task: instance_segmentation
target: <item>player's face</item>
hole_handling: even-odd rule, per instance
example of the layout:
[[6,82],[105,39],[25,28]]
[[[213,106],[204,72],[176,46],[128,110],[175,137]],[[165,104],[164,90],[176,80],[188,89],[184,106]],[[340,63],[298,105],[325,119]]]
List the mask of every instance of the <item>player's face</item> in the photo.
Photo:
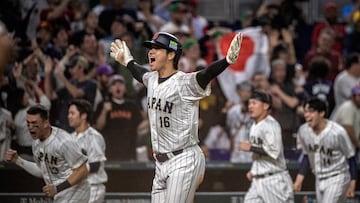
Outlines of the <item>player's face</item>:
[[[166,49],[161,48],[155,45],[153,45],[151,49],[150,49],[148,53],[148,57],[150,68],[153,71],[158,71],[164,69],[167,65],[172,64],[172,60],[169,59],[173,58],[170,53],[168,54]],[[170,52],[172,53],[174,52]],[[171,54],[173,55],[175,54]]]
[[310,105],[306,105],[304,109],[304,117],[309,126],[314,129],[318,128],[318,127],[323,118],[324,120],[324,114],[323,112],[319,112],[310,107],[308,106]]
[[263,102],[256,99],[249,99],[249,102],[248,107],[251,118],[258,122],[264,118],[268,115],[268,112],[269,104]]
[[29,115],[29,113],[26,117],[28,129],[31,136],[33,140],[40,139],[40,140],[44,140],[46,137],[46,130],[49,126],[50,125],[48,120],[43,120],[40,116],[39,114],[33,115]]
[[84,120],[85,119],[81,117],[80,113],[75,105],[71,105],[69,108],[68,113],[68,118],[69,126],[75,128],[75,129],[79,127],[82,123]]

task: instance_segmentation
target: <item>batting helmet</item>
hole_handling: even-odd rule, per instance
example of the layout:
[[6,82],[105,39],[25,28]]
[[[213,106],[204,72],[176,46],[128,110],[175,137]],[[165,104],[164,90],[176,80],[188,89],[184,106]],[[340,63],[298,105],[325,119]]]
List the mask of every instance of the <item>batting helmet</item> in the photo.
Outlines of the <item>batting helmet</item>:
[[155,45],[165,49],[171,51],[175,52],[174,65],[177,70],[177,66],[178,60],[179,60],[182,53],[182,46],[178,39],[173,35],[165,32],[158,32],[154,34],[151,41],[145,41],[143,44],[144,47],[148,48],[152,48],[153,45]]

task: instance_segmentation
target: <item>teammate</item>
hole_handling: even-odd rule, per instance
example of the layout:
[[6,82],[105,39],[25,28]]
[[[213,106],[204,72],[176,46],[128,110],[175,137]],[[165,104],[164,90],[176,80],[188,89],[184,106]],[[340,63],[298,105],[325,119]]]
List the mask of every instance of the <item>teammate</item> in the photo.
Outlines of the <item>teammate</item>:
[[80,147],[85,150],[88,157],[88,161],[87,166],[89,172],[88,181],[90,184],[90,198],[89,203],[101,203],[104,201],[105,193],[105,185],[103,184],[107,182],[107,175],[104,169],[104,162],[106,161],[105,152],[105,142],[103,136],[97,131],[92,127],[88,124],[91,118],[92,106],[87,100],[80,99],[74,100],[70,103],[69,108],[68,114],[69,126],[76,130],[71,134],[77,140]]
[[311,98],[304,104],[304,115],[306,122],[299,129],[298,136],[304,155],[300,168],[293,187],[295,191],[300,191],[304,177],[309,167],[311,167],[316,179],[316,194],[317,202],[336,203],[345,202],[346,196],[353,198],[356,184],[357,168],[354,149],[348,135],[343,127],[336,123],[325,118],[327,107],[325,102],[317,98]]
[[38,105],[29,108],[26,118],[30,134],[34,140],[32,146],[35,163],[22,159],[15,150],[9,149],[5,155],[6,160],[17,164],[31,174],[38,177],[42,177],[46,184],[42,189],[46,196],[54,198],[54,203],[84,203],[89,201],[90,188],[86,178],[88,174],[86,166],[87,157],[81,152],[80,148],[74,139],[64,130],[51,126],[49,121],[48,112],[43,106]]
[[253,154],[253,164],[246,176],[251,181],[251,185],[245,197],[244,202],[266,202],[289,203],[294,202],[294,198],[291,178],[286,168],[286,164],[284,156],[281,132],[280,125],[270,114],[272,100],[271,96],[263,91],[257,90],[252,93],[252,94],[249,100],[248,108],[250,113],[250,117],[256,122],[251,126],[249,136],[250,142],[244,141],[239,141],[239,149],[243,151],[251,151]]
[[208,68],[198,72],[190,73],[185,73],[177,70],[178,61],[182,52],[182,46],[176,37],[165,32],[158,32],[153,37],[151,41],[145,41],[143,45],[149,49],[148,56],[151,72],[136,63],[135,62],[125,42],[116,39],[111,45],[111,57],[129,69],[135,79],[144,84],[147,88],[147,95],[148,113],[151,131],[151,139],[154,157],[156,160],[155,176],[153,181],[152,194],[152,202],[174,202],[178,203],[187,202],[193,202],[195,191],[203,179],[205,170],[205,159],[203,153],[198,145],[198,118],[199,100],[204,97],[209,95],[211,90],[209,82],[223,71],[224,71],[229,64],[234,64],[238,57],[242,40],[242,34],[240,33],[235,36],[229,48],[226,58],[217,61],[211,64]]

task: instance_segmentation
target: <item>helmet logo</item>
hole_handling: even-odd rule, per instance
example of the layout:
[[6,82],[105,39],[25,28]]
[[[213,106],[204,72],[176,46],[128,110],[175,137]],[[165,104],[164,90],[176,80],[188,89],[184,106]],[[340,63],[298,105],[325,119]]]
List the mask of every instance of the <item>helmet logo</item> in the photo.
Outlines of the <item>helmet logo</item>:
[[178,43],[174,41],[170,40],[169,43],[169,48],[174,49],[176,52],[177,50]]

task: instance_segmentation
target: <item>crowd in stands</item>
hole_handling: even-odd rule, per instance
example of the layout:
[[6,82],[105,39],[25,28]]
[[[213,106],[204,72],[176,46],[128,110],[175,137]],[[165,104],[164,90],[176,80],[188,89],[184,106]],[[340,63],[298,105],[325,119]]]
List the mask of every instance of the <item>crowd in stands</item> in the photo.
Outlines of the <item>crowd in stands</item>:
[[[169,32],[179,38],[183,46],[183,54],[179,61],[179,70],[186,72],[199,71],[220,57],[218,50],[222,43],[221,38],[228,34],[249,28],[256,28],[268,44],[267,58],[270,69],[266,70],[253,66],[251,71],[235,84],[233,89],[239,100],[233,100],[224,94],[224,88],[218,80],[212,81],[212,94],[200,101],[200,115],[199,132],[200,144],[208,159],[236,162],[251,162],[251,154],[238,151],[237,141],[246,140],[252,123],[247,108],[247,102],[253,89],[264,89],[273,96],[272,115],[280,122],[286,159],[297,160],[299,153],[297,148],[296,135],[299,126],[304,123],[302,103],[309,97],[315,96],[328,101],[328,118],[337,121],[345,127],[355,147],[360,148],[360,1],[356,0],[342,8],[334,2],[328,2],[323,5],[323,19],[313,23],[306,22],[303,11],[298,2],[290,0],[266,1],[256,10],[239,10],[240,23],[210,21],[198,13],[199,0],[164,0],[157,4],[150,0],[137,0],[136,6],[130,7],[125,0],[100,0],[96,1],[68,0],[43,0],[39,1],[3,1],[2,4],[8,4],[6,12],[2,6],[0,18],[0,44],[1,48],[0,67],[5,72],[0,81],[0,161],[5,149],[11,146],[28,159],[32,159],[31,140],[25,119],[27,108],[38,103],[49,109],[52,124],[70,132],[74,131],[68,124],[68,108],[71,101],[76,98],[87,99],[93,106],[92,126],[101,132],[106,141],[106,154],[108,161],[150,161],[152,157],[148,124],[146,90],[143,85],[134,80],[130,72],[110,58],[110,45],[113,40],[120,39],[125,41],[136,61],[146,66],[147,62],[147,50],[142,46],[142,42],[151,38],[154,33],[161,31]],[[241,48],[246,50],[247,43]]]

